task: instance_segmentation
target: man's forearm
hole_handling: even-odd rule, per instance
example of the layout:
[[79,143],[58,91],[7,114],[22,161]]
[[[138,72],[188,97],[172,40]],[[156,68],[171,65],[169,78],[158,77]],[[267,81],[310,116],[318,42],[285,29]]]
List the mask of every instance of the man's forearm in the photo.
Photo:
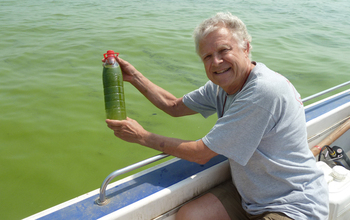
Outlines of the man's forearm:
[[177,98],[169,92],[160,87],[153,83],[151,81],[141,74],[137,74],[139,75],[136,75],[131,83],[136,88],[152,103],[158,108],[162,110],[168,114],[174,116],[174,112],[176,108],[177,102],[180,100]]
[[148,133],[148,134],[140,143],[140,144],[173,156],[201,164],[205,164],[207,162],[213,157],[217,155],[217,154],[209,149],[201,140],[195,141],[188,141],[175,138],[166,137],[152,133]]

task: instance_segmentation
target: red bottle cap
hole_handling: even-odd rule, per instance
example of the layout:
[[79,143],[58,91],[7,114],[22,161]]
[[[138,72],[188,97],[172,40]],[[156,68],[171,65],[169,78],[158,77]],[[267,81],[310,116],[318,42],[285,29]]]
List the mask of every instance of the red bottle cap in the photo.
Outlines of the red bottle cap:
[[115,57],[116,58],[119,54],[120,53],[116,53],[112,50],[108,50],[107,53],[104,54],[104,60],[103,58],[102,62],[106,62],[104,61],[109,57]]

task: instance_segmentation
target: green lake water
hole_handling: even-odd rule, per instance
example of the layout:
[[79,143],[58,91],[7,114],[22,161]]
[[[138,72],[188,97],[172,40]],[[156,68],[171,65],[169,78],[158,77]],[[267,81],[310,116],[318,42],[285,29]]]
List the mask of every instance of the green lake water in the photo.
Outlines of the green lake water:
[[[0,0],[0,183],[0,219],[20,219],[98,188],[106,176],[115,170],[155,155],[156,151],[117,139],[105,124],[102,79],[102,59],[107,50],[114,50],[154,82],[179,97],[203,85],[207,80],[202,63],[195,53],[192,31],[198,23],[220,11],[228,11],[244,20],[253,39],[252,60],[265,63],[269,67],[287,77],[295,86],[303,98],[349,80],[348,66],[350,58],[350,0],[323,1],[283,0],[250,1],[246,0],[225,1],[197,0],[126,0],[112,1],[84,0],[50,1]],[[192,140],[202,138],[215,123],[215,116],[205,119],[198,115],[181,118],[172,118],[154,107],[128,82],[124,86],[127,115],[136,120],[147,130],[162,135]]]

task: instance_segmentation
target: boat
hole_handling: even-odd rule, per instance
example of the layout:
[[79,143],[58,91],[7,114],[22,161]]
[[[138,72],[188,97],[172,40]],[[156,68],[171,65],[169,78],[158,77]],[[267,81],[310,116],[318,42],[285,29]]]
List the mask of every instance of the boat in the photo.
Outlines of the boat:
[[[205,165],[201,165],[176,158],[171,159],[118,181],[112,182],[114,178],[120,175],[165,158],[170,155],[160,154],[135,164],[113,172],[103,180],[100,188],[26,218],[24,220],[44,219],[98,219],[105,220],[109,219],[128,220],[173,220],[178,210],[186,203],[202,195],[209,189],[230,178],[230,170],[227,158],[220,155],[213,158]],[[328,183],[330,199],[330,209],[329,220],[335,220],[350,219],[350,170],[346,169],[334,170],[340,166],[336,166],[337,158],[330,158],[325,149],[320,155],[320,143],[326,143],[331,146],[340,146],[346,153],[350,154],[350,103],[350,89],[336,93],[338,89],[350,85],[350,81],[303,99],[306,118],[309,147],[314,153],[316,160],[321,159],[317,163],[324,172]],[[331,92],[335,94],[308,105],[304,104]]]

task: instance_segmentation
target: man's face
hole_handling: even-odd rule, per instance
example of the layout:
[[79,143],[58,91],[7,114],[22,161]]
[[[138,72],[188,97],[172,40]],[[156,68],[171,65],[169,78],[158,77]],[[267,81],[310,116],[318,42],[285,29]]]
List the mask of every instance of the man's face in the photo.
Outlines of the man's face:
[[251,69],[251,63],[249,57],[249,50],[240,48],[230,32],[230,31],[225,28],[219,28],[202,39],[199,43],[199,54],[204,64],[207,76],[213,83],[218,85],[222,88],[229,94],[233,94],[241,89]]

